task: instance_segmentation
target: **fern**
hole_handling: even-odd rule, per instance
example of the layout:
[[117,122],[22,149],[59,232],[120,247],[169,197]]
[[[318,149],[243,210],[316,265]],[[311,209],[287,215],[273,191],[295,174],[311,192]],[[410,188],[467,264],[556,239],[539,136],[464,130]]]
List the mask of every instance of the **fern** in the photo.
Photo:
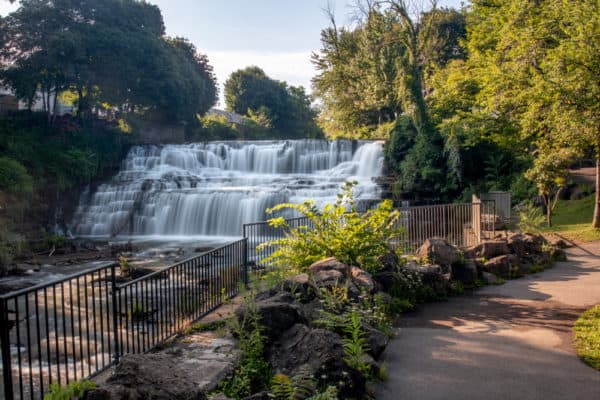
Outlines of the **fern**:
[[309,398],[316,392],[316,382],[307,368],[301,368],[295,376],[291,378],[284,374],[277,374],[272,378],[271,385],[271,392],[277,400],[301,400]]
[[358,370],[367,376],[371,375],[370,366],[362,359],[368,349],[364,332],[362,327],[360,315],[355,309],[350,314],[349,322],[344,329],[345,337],[343,338],[344,360],[348,365]]

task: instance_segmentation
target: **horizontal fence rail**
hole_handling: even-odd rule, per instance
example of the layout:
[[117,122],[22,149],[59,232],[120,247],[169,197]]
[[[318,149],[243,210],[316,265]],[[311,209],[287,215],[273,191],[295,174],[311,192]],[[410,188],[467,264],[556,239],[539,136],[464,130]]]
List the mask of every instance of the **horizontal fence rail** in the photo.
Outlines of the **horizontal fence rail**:
[[53,282],[35,286],[0,296],[0,340],[2,356],[2,386],[0,390],[6,399],[41,399],[52,384],[64,385],[79,379],[91,377],[113,365],[125,354],[145,352],[173,337],[193,322],[221,305],[225,299],[236,295],[241,284],[247,282],[247,240],[242,239],[135,279],[129,279],[116,262],[81,272]]
[[[397,222],[397,227],[402,228],[403,233],[399,239],[391,243],[392,248],[401,250],[406,254],[413,254],[427,238],[443,238],[453,245],[463,248],[478,244],[481,240],[491,238],[495,235],[493,218],[489,217],[495,215],[495,206],[494,201],[478,201],[471,203],[404,207],[398,209],[400,216]],[[276,246],[268,246],[258,250],[257,246],[267,242],[285,237],[291,229],[306,226],[309,230],[311,227],[310,220],[304,217],[286,219],[287,226],[281,227],[273,227],[266,221],[243,224],[243,236],[248,239],[249,263],[256,268],[260,269],[265,267],[265,258],[271,255],[277,250]]]
[[254,268],[261,268],[265,265],[260,261],[273,254],[276,250],[276,246],[267,246],[259,250],[257,246],[270,241],[282,238],[289,233],[290,229],[302,226],[311,227],[311,222],[307,217],[285,218],[286,226],[272,227],[269,222],[265,221],[243,224],[243,235],[248,241],[248,258],[249,264]]

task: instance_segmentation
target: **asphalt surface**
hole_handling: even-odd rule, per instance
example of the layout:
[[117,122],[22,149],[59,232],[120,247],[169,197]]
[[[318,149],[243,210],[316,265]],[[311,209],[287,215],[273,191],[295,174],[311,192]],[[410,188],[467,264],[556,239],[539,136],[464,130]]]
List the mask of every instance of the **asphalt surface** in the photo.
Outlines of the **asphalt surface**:
[[418,312],[403,315],[399,320],[397,336],[389,345],[384,356],[388,373],[388,380],[376,388],[376,399],[385,400],[483,399],[487,400],[572,399],[600,400],[600,373],[585,364],[575,355],[573,325],[581,312],[600,302],[600,242],[568,249],[569,261],[555,264],[551,269],[497,286],[490,286],[445,302],[423,305]]

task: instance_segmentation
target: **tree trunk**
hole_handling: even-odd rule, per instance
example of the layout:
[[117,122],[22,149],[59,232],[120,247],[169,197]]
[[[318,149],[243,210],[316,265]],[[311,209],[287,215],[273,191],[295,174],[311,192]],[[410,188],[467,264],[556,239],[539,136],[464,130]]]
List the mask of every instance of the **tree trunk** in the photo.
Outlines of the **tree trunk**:
[[595,195],[595,206],[592,226],[595,228],[600,228],[600,133],[599,131],[597,139],[598,142],[596,148],[596,174]]

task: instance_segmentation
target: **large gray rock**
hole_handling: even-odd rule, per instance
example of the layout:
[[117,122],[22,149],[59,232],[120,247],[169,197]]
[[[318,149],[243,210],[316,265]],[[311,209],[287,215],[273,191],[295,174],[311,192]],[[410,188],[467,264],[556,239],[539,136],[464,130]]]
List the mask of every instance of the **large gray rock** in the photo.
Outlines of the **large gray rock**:
[[484,265],[486,272],[490,272],[498,276],[505,278],[512,278],[517,276],[520,274],[519,263],[519,258],[513,254],[509,254],[496,257],[486,262]]
[[482,279],[484,283],[489,284],[497,284],[499,281],[496,275],[492,274],[494,273],[487,272],[483,271],[485,272],[482,272]]
[[283,289],[286,291],[295,295],[297,299],[304,303],[304,302],[308,302],[315,298],[316,296],[317,289],[313,282],[310,278],[308,274],[302,273],[286,279],[283,283]]
[[397,271],[400,264],[400,259],[396,253],[391,251],[379,257],[379,261],[381,265],[380,271]]
[[141,399],[164,400],[205,400],[207,397],[200,383],[202,379],[202,371],[199,371],[180,361],[177,357],[164,353],[157,353],[153,354],[125,355],[116,367],[114,373],[108,378],[107,382],[96,389],[89,392],[86,397],[87,399],[104,400],[132,400]]
[[379,360],[383,352],[387,346],[390,340],[389,336],[388,336],[377,330],[372,328],[366,328],[366,344],[368,348],[368,354],[372,356],[375,360]]
[[276,372],[284,373],[292,377],[299,373],[306,374],[312,374],[321,385],[327,385],[332,384],[338,386],[340,398],[364,398],[366,379],[362,374],[347,365],[344,361],[343,343],[341,337],[336,333],[323,329],[313,329],[301,324],[296,324],[282,335],[268,350],[267,360]]
[[463,264],[454,264],[452,267],[452,280],[456,280],[461,282],[467,285],[474,285],[478,278],[478,266],[475,260],[468,260]]
[[542,252],[542,247],[545,241],[543,237],[536,235],[516,233],[509,236],[507,242],[509,248],[511,252],[519,257],[525,257],[525,256]]
[[449,266],[460,261],[461,259],[459,252],[455,247],[449,244],[446,240],[438,238],[432,238],[426,240],[423,244],[417,251],[416,256],[422,261],[427,263],[438,264],[446,266]]
[[506,240],[500,240],[486,240],[482,241],[481,246],[479,257],[483,257],[489,259],[502,255],[509,254],[510,250],[508,247]]
[[346,283],[346,277],[340,271],[336,270],[323,270],[317,272],[312,275],[314,282],[317,287],[323,287],[330,288],[336,286],[340,286]]
[[337,271],[345,278],[350,278],[350,267],[334,258],[335,257],[331,257],[316,262],[312,264],[308,267],[308,271],[309,275],[314,275],[326,271]]
[[[269,343],[274,341],[285,331],[297,323],[302,323],[306,322],[301,313],[301,309],[298,305],[293,303],[294,299],[289,293],[280,293],[273,296],[262,299],[261,296],[257,296],[256,307],[260,322],[264,329],[263,333]],[[236,316],[239,321],[243,321],[248,311],[246,307],[242,306],[236,310]]]
[[352,281],[358,288],[367,292],[371,293],[375,291],[376,287],[375,283],[370,273],[361,269],[357,267],[352,267],[351,269]]

